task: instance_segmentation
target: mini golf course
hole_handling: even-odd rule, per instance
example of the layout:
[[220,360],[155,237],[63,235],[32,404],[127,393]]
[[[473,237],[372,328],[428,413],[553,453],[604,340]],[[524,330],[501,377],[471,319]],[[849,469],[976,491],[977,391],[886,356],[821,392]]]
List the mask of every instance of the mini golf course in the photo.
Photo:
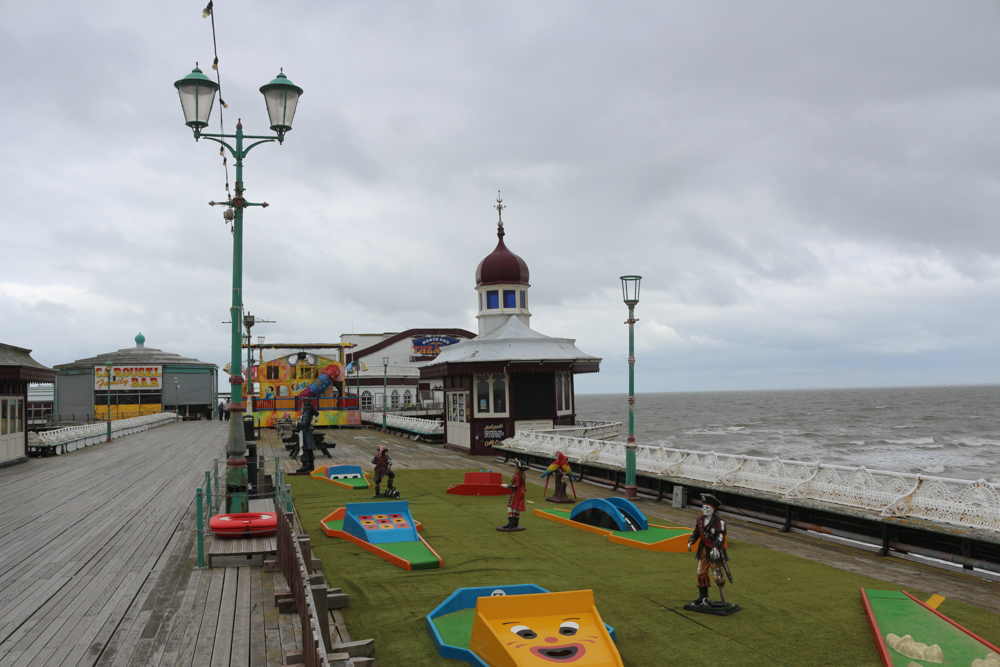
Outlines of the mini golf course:
[[[682,606],[697,597],[694,555],[623,547],[525,511],[521,516],[524,533],[495,532],[506,519],[506,497],[447,494],[447,488],[461,481],[465,470],[397,470],[396,483],[423,526],[420,533],[448,565],[442,569],[410,570],[386,566],[380,557],[345,539],[328,538],[319,524],[335,508],[347,506],[358,493],[308,476],[288,478],[302,524],[311,535],[313,553],[322,560],[328,581],[351,595],[351,606],[343,612],[354,640],[374,637],[379,664],[439,667],[465,667],[470,663],[440,656],[428,630],[426,617],[459,588],[489,587],[499,583],[529,582],[549,591],[592,590],[603,621],[615,628],[617,651],[629,667],[662,667],[666,665],[724,665],[728,667],[844,667],[878,667],[882,664],[859,597],[859,589],[906,590],[922,601],[941,591],[921,590],[919,580],[912,586],[901,586],[730,538],[729,553],[734,582],[726,587],[727,597],[745,610],[725,618],[682,611]],[[995,645],[1000,641],[1000,615],[948,598],[937,610]],[[527,485],[527,508],[547,507],[541,485]],[[688,533],[699,513],[692,510],[690,526],[682,526]],[[384,506],[393,501],[380,499],[370,503]],[[640,505],[649,514],[655,502]],[[466,627],[471,632],[471,609]]]

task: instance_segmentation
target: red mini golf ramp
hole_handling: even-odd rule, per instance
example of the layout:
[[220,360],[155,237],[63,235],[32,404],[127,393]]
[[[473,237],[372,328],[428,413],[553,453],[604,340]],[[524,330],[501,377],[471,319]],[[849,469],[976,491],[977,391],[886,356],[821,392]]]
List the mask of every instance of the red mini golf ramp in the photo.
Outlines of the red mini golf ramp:
[[465,473],[464,483],[451,485],[446,492],[450,494],[473,496],[487,496],[508,495],[509,491],[504,484],[502,474],[498,472],[487,471]]
[[407,501],[352,503],[338,509],[320,521],[322,530],[329,536],[348,540],[401,568],[408,570],[433,569],[443,567],[443,560],[417,532],[423,527],[411,517]]
[[861,588],[861,599],[883,667],[906,667],[913,662],[922,665],[936,664],[905,655],[887,645],[886,638],[890,633],[900,637],[910,635],[914,641],[929,645],[938,645],[944,655],[942,665],[968,667],[976,660],[983,660],[991,652],[1000,653],[1000,649],[956,623],[936,610],[929,607],[905,591],[868,590]]
[[646,530],[632,531],[621,531],[606,529],[572,520],[570,517],[573,510],[558,508],[545,508],[532,511],[537,516],[601,535],[606,535],[611,542],[645,550],[676,553],[687,552],[687,539],[692,530],[682,527],[676,527],[649,525]]

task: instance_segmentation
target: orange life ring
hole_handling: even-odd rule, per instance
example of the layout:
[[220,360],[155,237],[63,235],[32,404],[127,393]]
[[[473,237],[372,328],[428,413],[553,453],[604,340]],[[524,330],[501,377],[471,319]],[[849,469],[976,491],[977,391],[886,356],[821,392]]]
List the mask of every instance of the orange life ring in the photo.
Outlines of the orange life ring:
[[277,529],[277,518],[275,513],[236,513],[232,514],[222,514],[211,517],[209,521],[209,528],[213,535],[223,537],[261,537],[275,534]]

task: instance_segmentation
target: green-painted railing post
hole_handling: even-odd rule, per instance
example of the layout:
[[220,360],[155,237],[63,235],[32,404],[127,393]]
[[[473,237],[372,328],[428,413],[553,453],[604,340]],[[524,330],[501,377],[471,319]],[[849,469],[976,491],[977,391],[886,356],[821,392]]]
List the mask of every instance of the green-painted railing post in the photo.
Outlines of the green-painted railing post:
[[206,498],[207,502],[206,505],[210,513],[213,513],[212,489],[211,476],[209,471],[205,471],[205,480]]
[[205,568],[204,555],[204,528],[203,505],[203,490],[199,487],[197,490],[197,547],[198,551],[197,564],[198,568]]
[[219,459],[216,458],[213,465],[214,477],[216,491],[216,508],[213,508],[213,512],[221,506],[220,503],[223,494],[219,490],[219,482],[218,465]]

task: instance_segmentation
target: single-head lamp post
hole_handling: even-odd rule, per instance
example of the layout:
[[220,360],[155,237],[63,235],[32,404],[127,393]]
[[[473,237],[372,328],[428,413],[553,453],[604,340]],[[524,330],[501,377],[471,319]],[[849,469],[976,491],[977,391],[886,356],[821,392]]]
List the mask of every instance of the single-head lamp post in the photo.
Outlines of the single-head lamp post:
[[384,369],[383,399],[382,424],[382,431],[386,432],[386,397],[387,375],[387,368],[390,357],[384,356],[382,358]]
[[200,133],[200,130],[208,126],[215,95],[219,89],[218,84],[209,78],[196,66],[191,73],[174,83],[179,95],[185,119],[185,124],[192,128],[196,136]]
[[264,95],[270,123],[270,129],[278,134],[279,141],[283,140],[284,133],[292,129],[292,124],[298,100],[304,90],[294,84],[283,74],[283,70],[271,81],[260,88],[260,92]]
[[634,275],[620,276],[622,284],[623,298],[629,310],[629,317],[625,323],[629,325],[629,355],[628,359],[629,369],[629,433],[626,445],[626,466],[625,495],[626,499],[637,500],[636,471],[636,444],[634,434],[634,367],[635,363],[634,348],[634,323],[638,320],[634,319],[634,309],[639,300],[639,292],[641,276]]
[[106,442],[112,442],[111,419],[111,391],[110,393],[112,370],[112,362],[107,360],[105,368],[105,374],[107,410],[107,427]]
[[175,407],[176,419],[180,419],[179,410],[179,403],[178,396],[179,384],[179,380],[177,376],[173,376],[173,381],[175,385]]

